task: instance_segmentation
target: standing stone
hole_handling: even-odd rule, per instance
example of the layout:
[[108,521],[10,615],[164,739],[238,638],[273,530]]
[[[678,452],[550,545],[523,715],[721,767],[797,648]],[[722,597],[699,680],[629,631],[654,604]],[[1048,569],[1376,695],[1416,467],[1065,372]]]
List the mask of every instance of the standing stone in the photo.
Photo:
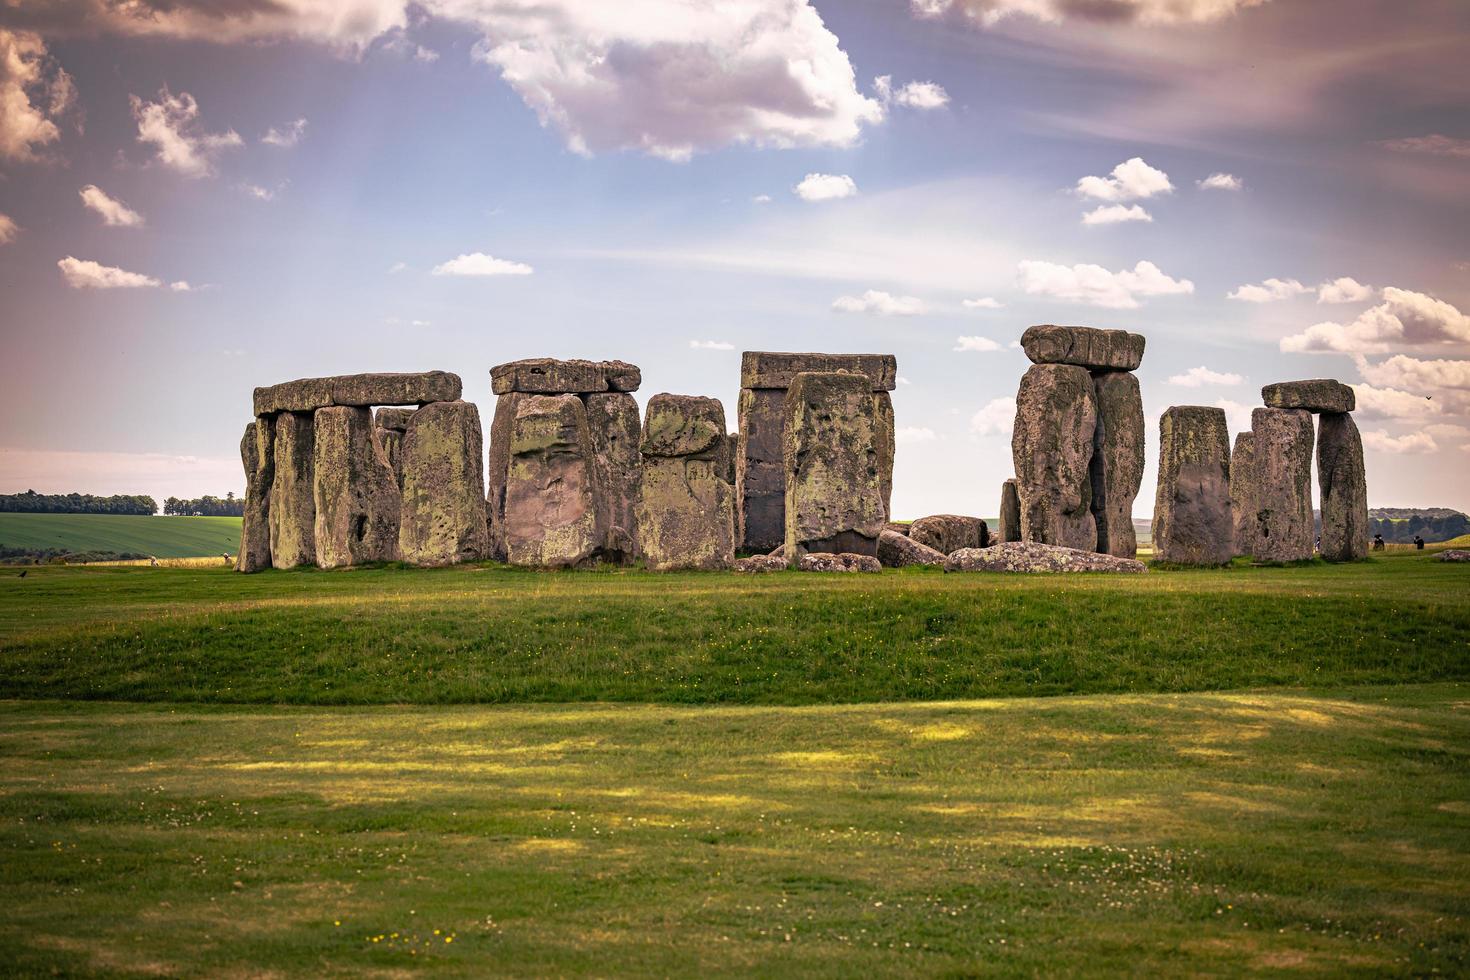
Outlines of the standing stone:
[[638,555],[638,528],[636,510],[641,479],[640,432],[639,407],[631,394],[612,392],[587,395],[584,400],[591,443],[597,522],[596,534],[603,559],[618,564],[630,564]]
[[831,373],[798,373],[787,392],[783,455],[786,472],[784,521],[786,557],[794,565],[808,552],[877,556],[877,540],[888,518],[882,495],[882,414],[870,380],[859,374]]
[[374,435],[371,410],[365,407],[329,407],[316,410],[314,418],[314,465],[315,546],[317,566],[328,569],[391,560],[397,558],[401,493],[394,473]]
[[507,560],[504,523],[506,487],[510,462],[510,440],[512,425],[520,403],[528,395],[518,392],[509,392],[498,396],[491,426],[487,465],[487,503],[489,554],[492,559],[503,562]]
[[1301,409],[1255,408],[1251,416],[1254,439],[1257,504],[1254,553],[1257,560],[1282,562],[1303,560],[1312,558],[1314,524],[1311,494],[1311,471],[1314,437],[1311,413]]
[[271,567],[269,505],[274,470],[273,447],[274,417],[265,415],[248,424],[240,446],[241,456],[246,478],[246,488],[241,529],[241,539],[236,561],[237,571],[251,573]]
[[1346,413],[1322,413],[1320,419],[1317,440],[1317,469],[1320,488],[1322,526],[1320,552],[1327,561],[1356,561],[1366,558],[1372,532],[1367,506],[1366,478],[1361,437],[1352,416]]
[[417,408],[380,407],[375,411],[374,422],[376,428],[402,432],[406,431],[409,422]]
[[402,499],[399,541],[400,559],[414,565],[437,566],[483,559],[487,551],[481,427],[477,406],[461,400],[429,404],[413,414],[401,445]]
[[886,391],[874,392],[878,420],[877,459],[879,467],[880,490],[885,522],[891,515],[891,502],[896,444],[896,434],[895,415],[890,394]]
[[1097,529],[1097,552],[1123,558],[1134,558],[1137,551],[1137,540],[1132,518],[1133,505],[1141,485],[1145,460],[1145,423],[1138,379],[1130,372],[1109,371],[1094,374],[1094,383],[1098,412],[1090,470],[1092,495],[1091,506]]
[[376,428],[374,434],[385,459],[393,473],[395,482],[401,486],[401,451],[403,432],[399,430]]
[[784,518],[785,494],[783,450],[783,429],[785,418],[785,389],[745,389],[741,390],[738,405],[739,440],[736,461],[739,504],[738,511],[742,548],[755,551],[766,551],[784,542],[785,525]]
[[1036,364],[1024,374],[1017,396],[1017,416],[1011,441],[1020,502],[1022,540],[1095,552],[1098,534],[1091,506],[1090,465],[1097,419],[1097,402],[1092,378],[1086,367],[1058,364]]
[[998,535],[1000,544],[1021,541],[1021,508],[1017,480],[1013,478],[1004,481],[1002,486]]
[[728,448],[723,407],[718,400],[706,397],[659,394],[649,400],[641,445],[643,468],[637,515],[642,553],[650,570],[733,568],[735,546],[734,487],[728,480]]
[[982,518],[959,515],[944,514],[927,516],[913,521],[907,531],[907,536],[916,542],[946,555],[962,548],[983,548],[990,545],[990,537],[986,523]]
[[1160,561],[1183,565],[1214,566],[1228,564],[1233,556],[1233,529],[1231,524],[1229,434],[1223,409],[1197,406],[1177,406],[1167,409],[1160,420],[1160,464],[1153,524],[1154,557]]
[[315,509],[313,485],[314,431],[312,414],[303,412],[283,412],[275,416],[273,477],[268,509],[271,562],[276,569],[315,564]]
[[585,404],[575,395],[526,395],[519,399],[510,423],[507,444],[509,462],[504,494],[504,532],[508,562],[514,565],[534,567],[574,567],[588,563],[599,551],[591,441]]
[[1255,437],[1251,431],[1237,433],[1231,460],[1230,484],[1232,520],[1234,540],[1234,555],[1239,556],[1254,555],[1256,548],[1254,536],[1256,526],[1257,494],[1255,464]]

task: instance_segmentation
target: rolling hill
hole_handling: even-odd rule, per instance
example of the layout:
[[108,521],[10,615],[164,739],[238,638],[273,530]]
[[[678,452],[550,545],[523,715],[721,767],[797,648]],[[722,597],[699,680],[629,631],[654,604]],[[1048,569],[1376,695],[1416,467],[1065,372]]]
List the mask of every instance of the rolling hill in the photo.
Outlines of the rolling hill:
[[175,558],[234,554],[238,548],[241,519],[236,517],[173,517],[75,514],[38,514],[0,513],[0,546],[27,549],[56,549],[74,552],[138,553],[163,558]]

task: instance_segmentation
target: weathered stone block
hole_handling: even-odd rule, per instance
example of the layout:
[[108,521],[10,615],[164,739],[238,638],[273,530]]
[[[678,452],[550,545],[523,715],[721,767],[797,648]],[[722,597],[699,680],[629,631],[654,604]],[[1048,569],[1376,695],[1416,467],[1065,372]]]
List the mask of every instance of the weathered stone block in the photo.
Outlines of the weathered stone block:
[[746,351],[742,354],[741,387],[747,389],[788,389],[799,373],[848,373],[862,375],[868,379],[874,391],[892,391],[896,385],[896,357],[886,354],[837,354]]
[[894,411],[890,395],[887,391],[879,391],[874,394],[877,411],[877,460],[879,468],[880,493],[886,522],[891,515],[891,502],[894,466],[896,451],[896,428]]
[[241,456],[246,478],[246,490],[243,509],[240,545],[236,560],[236,570],[249,573],[272,567],[270,545],[269,502],[274,475],[274,418],[266,415],[248,424],[240,445]]
[[521,401],[530,396],[515,391],[498,396],[492,420],[487,460],[487,511],[489,556],[494,560],[503,562],[507,560],[504,521],[506,488],[510,463],[510,445],[512,424]]
[[1197,406],[1175,406],[1166,410],[1160,420],[1160,464],[1152,531],[1156,560],[1177,564],[1207,566],[1226,565],[1233,557],[1233,529],[1231,520],[1229,434],[1223,409]]
[[497,365],[491,369],[492,389],[497,396],[514,392],[544,394],[587,394],[611,391],[630,392],[637,390],[641,382],[641,372],[637,366],[621,361],[595,361],[576,359],[533,358]]
[[881,572],[882,566],[878,558],[870,555],[850,553],[810,553],[802,556],[796,567],[800,572],[870,573]]
[[584,399],[592,450],[593,488],[597,522],[596,529],[601,559],[618,564],[632,563],[638,554],[638,524],[636,514],[642,468],[640,449],[641,430],[638,405],[631,394],[619,392],[586,395]]
[[946,554],[900,533],[885,529],[880,534],[878,544],[878,559],[884,567],[905,567],[919,565],[943,565]]
[[314,445],[313,486],[315,513],[314,527],[316,562],[320,568],[333,568],[395,560],[398,552],[400,493],[395,474],[374,437],[372,412],[366,407],[335,406],[318,409],[314,416]]
[[401,487],[402,469],[401,464],[401,451],[403,431],[391,429],[377,428],[374,433],[385,459],[392,470],[396,483]]
[[908,528],[907,536],[916,542],[946,555],[962,548],[985,548],[991,543],[987,523],[982,518],[960,515],[944,514],[924,517],[913,521]]
[[1132,519],[1133,506],[1141,484],[1145,461],[1145,422],[1138,380],[1132,373],[1120,371],[1094,373],[1094,386],[1099,410],[1090,465],[1091,505],[1097,528],[1096,552],[1133,559],[1137,550],[1136,534]]
[[504,531],[508,561],[515,565],[534,567],[574,567],[587,564],[597,556],[601,543],[598,539],[591,438],[585,405],[575,394],[556,395],[526,395],[518,400],[508,433],[508,469],[504,495]]
[[1028,328],[1022,335],[1021,345],[1028,358],[1035,364],[1064,364],[1102,370],[1131,371],[1140,367],[1146,341],[1143,336],[1120,330],[1106,330],[1080,326],[1037,325]]
[[1350,414],[1323,412],[1320,417],[1317,439],[1317,472],[1320,485],[1321,533],[1320,553],[1327,561],[1357,561],[1367,557],[1372,530],[1368,515],[1366,477],[1361,436]]
[[428,404],[414,414],[403,437],[400,453],[402,473],[399,548],[401,560],[415,565],[436,566],[484,559],[488,551],[482,461],[482,433],[477,406],[459,400]]
[[1237,433],[1231,458],[1230,479],[1230,492],[1234,547],[1235,556],[1254,555],[1256,546],[1255,539],[1257,500],[1254,433],[1248,431]]
[[743,548],[752,551],[765,551],[785,542],[785,486],[783,448],[783,432],[785,421],[785,389],[746,389],[741,390],[738,403],[739,433],[736,460],[737,520]]
[[315,564],[315,509],[313,485],[314,439],[313,417],[311,413],[283,412],[274,418],[274,460],[272,485],[268,509],[271,561],[274,568],[290,568]]
[[1017,480],[1012,478],[1004,481],[1002,485],[998,535],[1000,543],[1021,541],[1021,507]]
[[1092,377],[1084,367],[1058,364],[1037,364],[1026,371],[1017,393],[1017,415],[1011,443],[1021,510],[1021,539],[1095,552],[1098,534],[1091,506],[1090,466],[1097,418],[1097,402]]
[[1301,409],[1316,413],[1346,413],[1355,410],[1355,391],[1350,387],[1332,379],[1314,379],[1310,380],[1276,383],[1262,387],[1262,397],[1267,407],[1285,409]]
[[1066,573],[1109,572],[1136,573],[1146,572],[1146,567],[1140,561],[1075,549],[1032,542],[1004,542],[985,549],[962,549],[949,555],[944,562],[945,572]]
[[1252,412],[1252,430],[1254,434],[1256,498],[1255,558],[1264,561],[1298,561],[1312,558],[1314,524],[1311,494],[1311,472],[1314,438],[1311,413],[1300,409],[1258,408]]
[[795,562],[808,552],[847,553],[877,556],[877,539],[888,517],[882,496],[881,427],[880,410],[868,379],[860,374],[798,373],[786,397],[783,457],[785,466],[785,542],[788,560]]
[[409,421],[417,408],[381,407],[376,409],[375,418],[375,427],[400,432],[406,431]]
[[311,411],[321,407],[423,404],[460,399],[462,385],[459,376],[446,372],[360,374],[299,380],[256,389],[254,395],[256,416],[282,411]]
[[649,568],[654,570],[730,568],[735,562],[735,492],[727,480],[724,407],[714,398],[657,394],[648,403],[642,441],[643,477],[637,514],[642,554]]
[[752,555],[735,561],[734,570],[741,573],[761,573],[783,571],[789,567],[784,557],[765,555]]

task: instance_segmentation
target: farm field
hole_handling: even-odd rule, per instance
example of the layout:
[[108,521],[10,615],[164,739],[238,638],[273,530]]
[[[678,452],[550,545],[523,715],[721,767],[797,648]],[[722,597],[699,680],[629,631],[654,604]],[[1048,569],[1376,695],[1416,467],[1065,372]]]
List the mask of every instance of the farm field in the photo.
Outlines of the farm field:
[[179,517],[87,514],[44,514],[0,513],[0,544],[13,548],[58,549],[83,552],[100,551],[153,555],[160,558],[217,557],[223,553],[235,554],[238,549],[241,519],[237,517]]

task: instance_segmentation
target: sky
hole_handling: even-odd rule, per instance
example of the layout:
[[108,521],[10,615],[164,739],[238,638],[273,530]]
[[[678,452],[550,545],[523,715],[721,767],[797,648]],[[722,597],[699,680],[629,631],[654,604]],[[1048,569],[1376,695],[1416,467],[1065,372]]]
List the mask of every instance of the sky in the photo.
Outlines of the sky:
[[1470,3],[1452,0],[740,0],[714,4],[666,0],[0,0],[0,489],[190,497],[244,490],[238,446],[257,384],[362,371],[453,370],[489,428],[492,365],[529,356],[620,358],[642,366],[641,402],[661,391],[718,396],[733,430],[742,349],[895,353],[899,365],[894,516],[997,512],[1018,383],[1028,364],[1015,342],[1030,323],[1072,323],[1146,334],[1142,381],[1150,463],[1134,514],[1152,515],[1158,416],[1168,405],[1219,405],[1240,432],[1267,382],[1332,376],[1356,387],[1371,506],[1470,506]]

